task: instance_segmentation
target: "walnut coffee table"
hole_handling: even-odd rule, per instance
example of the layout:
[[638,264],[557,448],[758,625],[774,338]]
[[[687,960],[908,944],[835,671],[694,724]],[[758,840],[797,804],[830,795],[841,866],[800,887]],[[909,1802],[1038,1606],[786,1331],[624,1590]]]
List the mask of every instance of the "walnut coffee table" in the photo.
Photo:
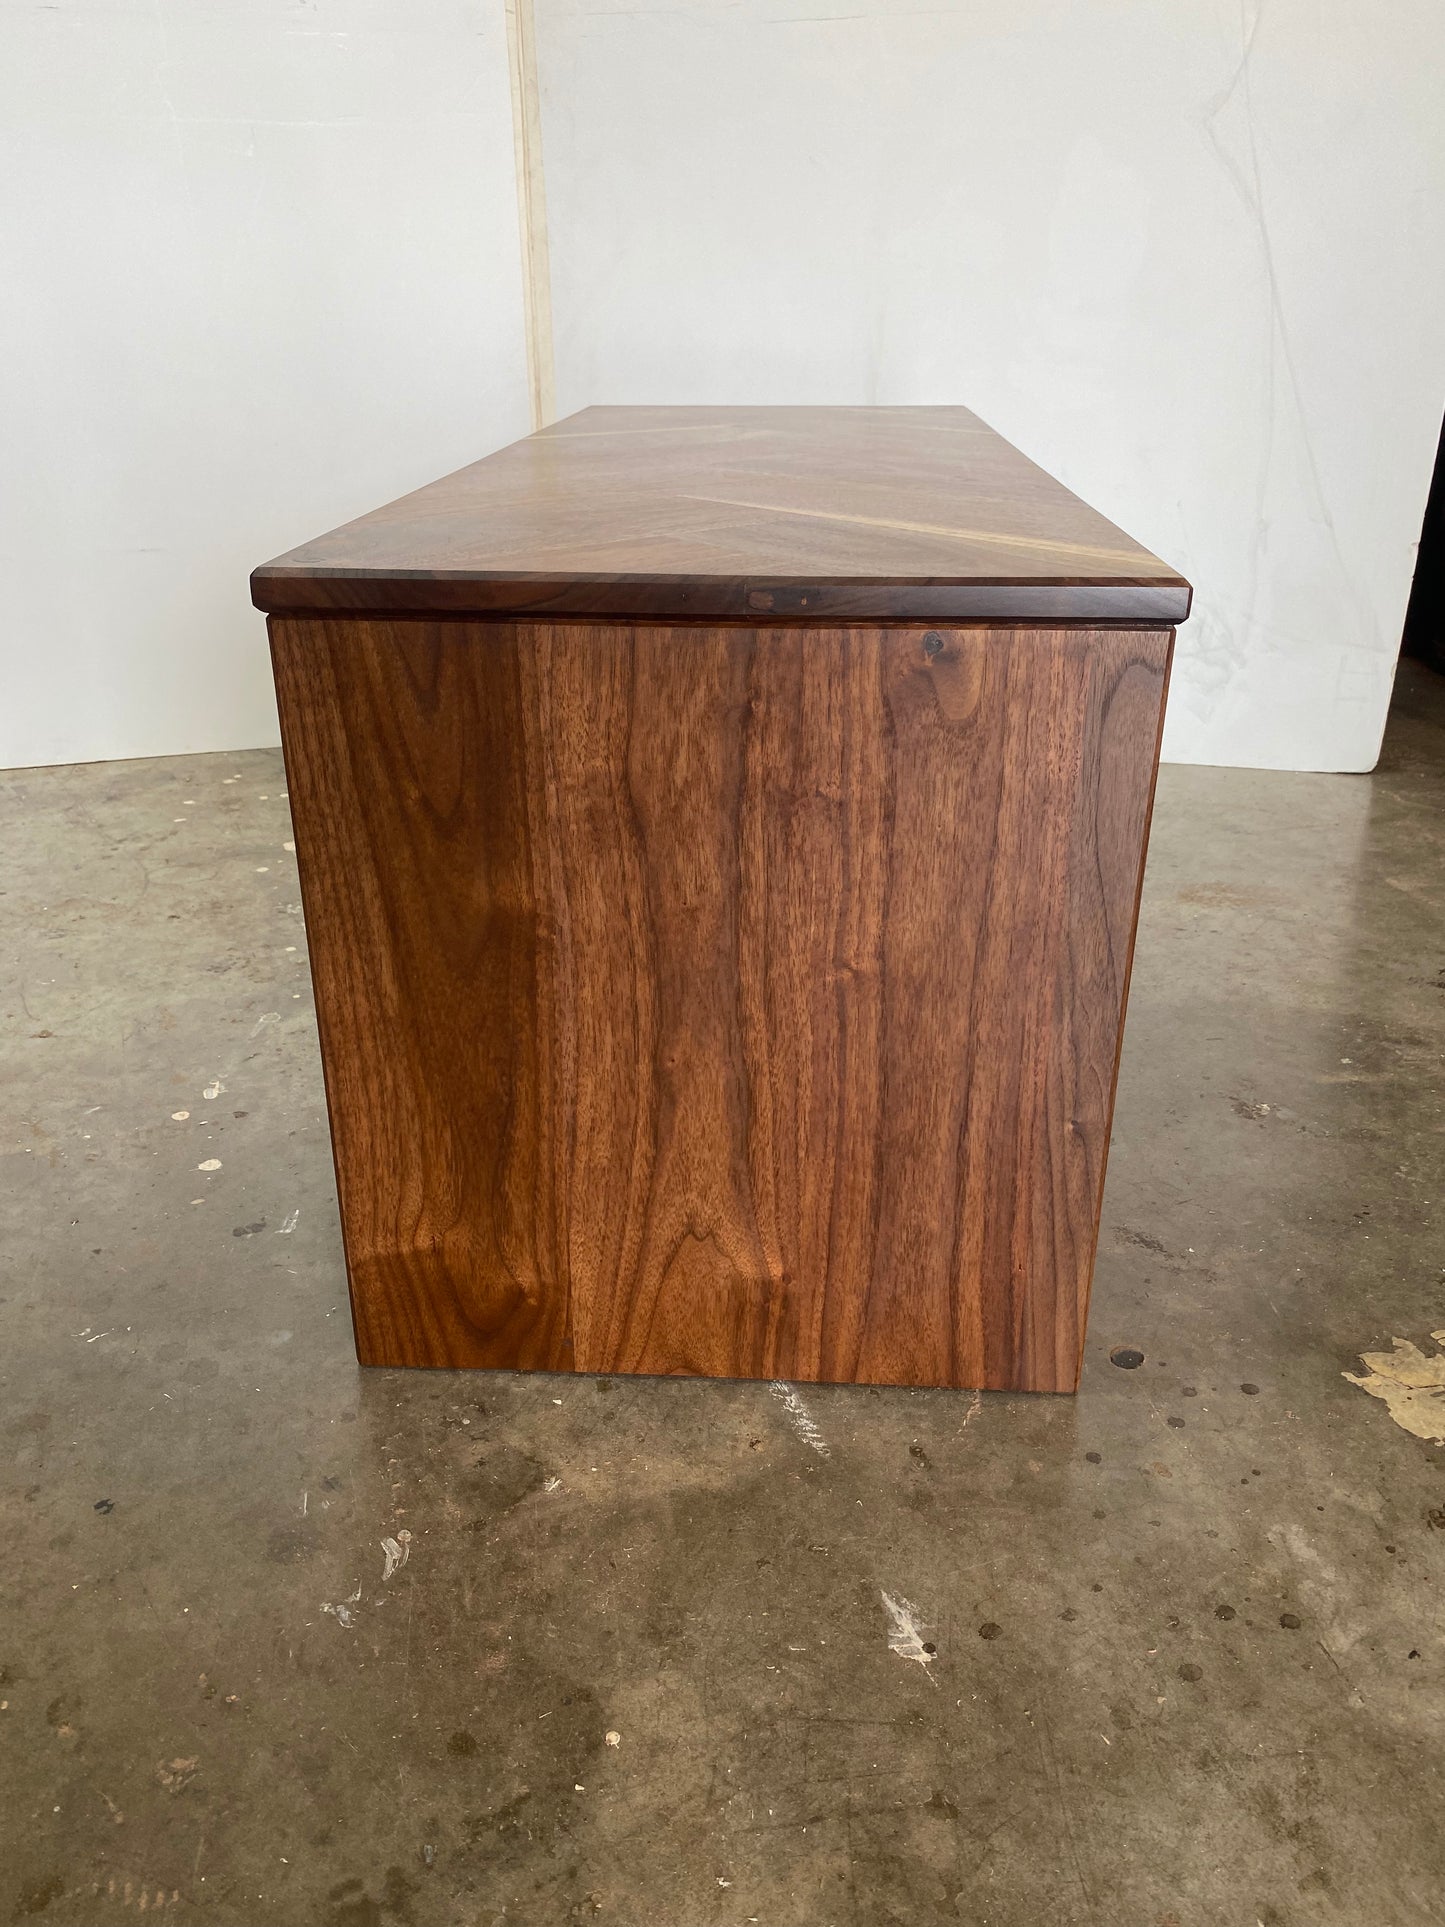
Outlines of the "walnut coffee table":
[[961,408],[592,408],[267,565],[252,580],[269,621],[327,1085],[358,1355],[367,1364],[493,1367],[1071,1391],[1077,1381],[1174,623],[1188,614],[1190,586]]

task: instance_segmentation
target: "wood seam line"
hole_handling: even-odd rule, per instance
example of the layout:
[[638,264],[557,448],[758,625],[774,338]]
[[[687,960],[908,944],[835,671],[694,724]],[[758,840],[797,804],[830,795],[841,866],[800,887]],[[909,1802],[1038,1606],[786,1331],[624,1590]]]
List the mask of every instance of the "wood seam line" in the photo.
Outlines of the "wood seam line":
[[1167,566],[1142,549],[1121,551],[1089,543],[1071,543],[1049,538],[1023,536],[988,530],[894,519],[776,503],[689,493],[680,499],[725,506],[755,509],[770,513],[991,544],[996,546],[1073,554],[1124,564],[1136,564],[1142,573],[1149,573],[1149,564],[1163,572]]

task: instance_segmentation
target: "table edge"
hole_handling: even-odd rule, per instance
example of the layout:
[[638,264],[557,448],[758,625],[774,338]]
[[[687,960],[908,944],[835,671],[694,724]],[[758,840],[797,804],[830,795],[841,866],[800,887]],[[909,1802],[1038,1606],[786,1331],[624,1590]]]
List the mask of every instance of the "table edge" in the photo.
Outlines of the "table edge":
[[267,565],[252,573],[251,592],[254,606],[272,616],[455,616],[666,621],[803,619],[821,624],[1104,622],[1170,627],[1187,620],[1192,602],[1192,586],[1181,577],[1114,578],[1104,581],[1062,577],[990,580],[853,578],[741,577],[488,575],[393,571],[384,573]]

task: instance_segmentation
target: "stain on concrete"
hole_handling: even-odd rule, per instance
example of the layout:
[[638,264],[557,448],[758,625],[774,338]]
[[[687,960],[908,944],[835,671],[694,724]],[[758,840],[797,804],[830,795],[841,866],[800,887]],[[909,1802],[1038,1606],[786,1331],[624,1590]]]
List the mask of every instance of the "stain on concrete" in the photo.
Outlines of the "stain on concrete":
[[[1392,1342],[1392,1350],[1360,1353],[1364,1374],[1342,1373],[1348,1381],[1384,1403],[1393,1421],[1412,1436],[1437,1444],[1445,1443],[1445,1349],[1427,1353],[1411,1341],[1396,1337]],[[1431,1341],[1438,1349],[1445,1347],[1445,1329],[1431,1332]]]

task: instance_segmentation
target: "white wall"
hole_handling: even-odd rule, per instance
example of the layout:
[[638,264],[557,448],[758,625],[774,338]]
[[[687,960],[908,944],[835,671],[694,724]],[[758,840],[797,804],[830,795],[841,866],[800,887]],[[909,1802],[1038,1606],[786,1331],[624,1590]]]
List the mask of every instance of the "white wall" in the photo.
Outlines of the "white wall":
[[0,571],[0,766],[273,743],[277,733],[262,617],[249,606],[246,575],[254,564],[528,431],[505,20],[501,0],[0,0]]
[[1445,16],[1428,0],[928,0],[536,0],[559,403],[686,401],[964,402],[1196,582],[1196,614],[1182,632],[1165,743],[1172,759],[1319,769],[1366,769],[1377,753],[1445,392]]
[[[1445,388],[1445,14],[1426,0],[984,0],[575,0],[536,0],[560,410],[595,401],[964,401],[1197,582],[1196,614],[1182,633],[1165,747],[1175,759],[1330,769],[1369,767],[1379,740]],[[525,432],[529,423],[503,0],[0,0],[0,765],[242,746],[276,739],[263,625],[246,598],[252,564]]]

